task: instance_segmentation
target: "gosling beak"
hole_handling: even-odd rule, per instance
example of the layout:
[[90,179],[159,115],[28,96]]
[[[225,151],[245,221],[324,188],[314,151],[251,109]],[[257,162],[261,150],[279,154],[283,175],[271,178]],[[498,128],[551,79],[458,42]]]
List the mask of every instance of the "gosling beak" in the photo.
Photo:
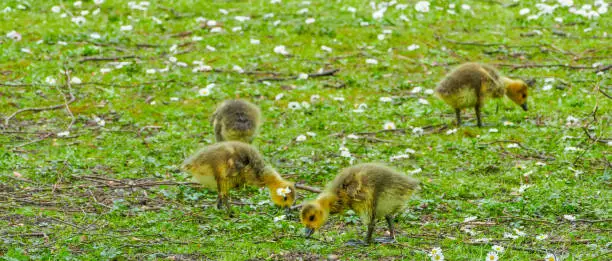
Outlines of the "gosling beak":
[[521,107],[524,111],[528,111],[528,107],[527,103],[525,103],[521,105]]
[[305,228],[304,230],[306,238],[308,238],[314,233],[314,229],[310,228]]

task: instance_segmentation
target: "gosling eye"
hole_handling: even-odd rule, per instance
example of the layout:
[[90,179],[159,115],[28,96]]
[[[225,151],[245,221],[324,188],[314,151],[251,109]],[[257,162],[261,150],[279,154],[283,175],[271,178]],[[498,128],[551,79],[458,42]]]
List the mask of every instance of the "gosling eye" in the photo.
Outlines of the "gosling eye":
[[314,221],[315,218],[314,215],[311,215],[309,218],[310,221]]
[[284,196],[283,199],[285,201],[287,201],[287,196]]
[[526,98],[527,96],[527,94],[523,94],[522,97],[522,98]]

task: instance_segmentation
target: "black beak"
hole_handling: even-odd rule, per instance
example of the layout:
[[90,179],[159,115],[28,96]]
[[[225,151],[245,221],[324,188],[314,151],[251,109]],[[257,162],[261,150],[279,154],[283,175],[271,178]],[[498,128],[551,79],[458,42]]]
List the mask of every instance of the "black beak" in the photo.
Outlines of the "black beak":
[[310,228],[305,228],[304,230],[306,238],[308,238],[314,233],[314,229]]
[[527,103],[525,103],[521,105],[521,107],[524,111],[528,111],[528,107]]

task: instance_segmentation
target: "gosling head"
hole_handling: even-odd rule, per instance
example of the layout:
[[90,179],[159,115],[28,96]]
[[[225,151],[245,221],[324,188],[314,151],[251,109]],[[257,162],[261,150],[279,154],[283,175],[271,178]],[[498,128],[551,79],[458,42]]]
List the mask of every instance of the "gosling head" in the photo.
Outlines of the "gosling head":
[[320,203],[316,201],[306,203],[302,208],[301,213],[301,221],[305,226],[305,235],[307,238],[309,237],[326,222],[329,214],[329,210],[324,208]]
[[528,91],[528,86],[524,81],[520,80],[507,80],[505,82],[506,92],[506,96],[514,102],[522,107],[526,112],[528,109],[527,103]]
[[276,205],[284,208],[288,208],[293,205],[296,197],[295,187],[293,183],[286,181],[280,181],[270,187],[271,201]]

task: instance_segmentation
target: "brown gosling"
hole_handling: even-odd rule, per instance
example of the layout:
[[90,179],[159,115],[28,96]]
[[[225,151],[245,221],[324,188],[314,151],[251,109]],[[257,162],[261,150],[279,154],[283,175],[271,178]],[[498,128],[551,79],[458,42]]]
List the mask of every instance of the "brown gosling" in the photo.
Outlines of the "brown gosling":
[[500,76],[496,69],[488,65],[476,63],[465,63],[456,68],[447,75],[438,85],[435,90],[437,96],[455,109],[457,121],[457,126],[461,125],[460,110],[466,108],[474,107],[476,114],[478,127],[482,127],[481,116],[480,110],[483,106],[487,98],[502,98],[504,94],[514,102],[519,105],[526,111],[528,110],[527,102],[528,88],[526,83],[521,80],[515,80]]
[[[326,222],[330,213],[340,213],[347,209],[351,209],[356,212],[368,227],[365,244],[370,244],[377,218],[385,217],[389,228],[390,237],[376,240],[377,242],[388,243],[394,242],[395,234],[393,224],[394,214],[403,209],[406,201],[416,192],[420,189],[418,181],[383,165],[369,163],[357,165],[343,169],[340,173],[315,200],[305,203],[301,211],[301,221],[305,226],[305,233],[308,238]],[[349,244],[362,244],[365,242],[351,240]]]
[[232,216],[229,197],[229,190],[236,187],[247,184],[262,187],[266,186],[269,190],[272,202],[280,207],[289,208],[294,202],[296,195],[295,188],[293,183],[284,179],[272,168],[266,165],[262,156],[253,146],[245,143],[233,141],[227,141],[208,146],[201,149],[185,160],[181,167],[182,169],[191,173],[194,179],[205,187],[213,190],[217,190],[218,194],[217,203],[217,208],[220,209],[225,205],[228,215]]
[[214,128],[216,140],[218,142],[234,140],[232,141],[240,141],[248,143],[252,142],[261,123],[261,113],[259,108],[255,105],[249,102],[242,100],[228,100],[219,105],[218,107],[211,117],[211,124]]

